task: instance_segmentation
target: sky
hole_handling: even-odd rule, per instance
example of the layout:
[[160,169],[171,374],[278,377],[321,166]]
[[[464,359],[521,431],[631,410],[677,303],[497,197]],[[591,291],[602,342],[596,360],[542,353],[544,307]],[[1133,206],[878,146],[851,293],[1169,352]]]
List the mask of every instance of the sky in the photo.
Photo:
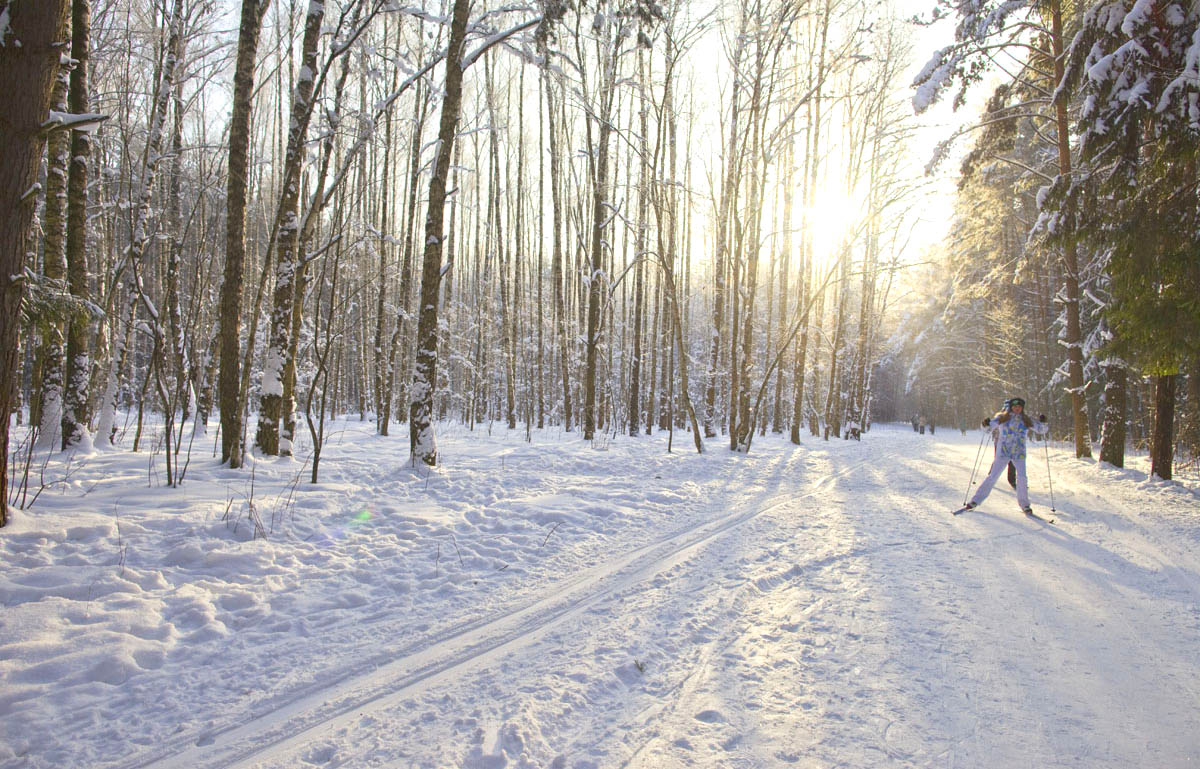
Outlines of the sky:
[[[920,115],[911,116],[915,130],[906,144],[907,163],[913,177],[923,182],[922,197],[907,225],[912,227],[902,260],[908,262],[924,261],[939,246],[948,232],[958,176],[959,162],[969,147],[971,138],[968,134],[957,141],[948,157],[928,177],[925,170],[938,144],[975,120],[986,97],[986,89],[978,88],[959,111],[953,111],[948,99],[940,101]],[[703,138],[693,141],[693,160],[715,176],[720,162],[720,139],[714,136],[719,130],[720,100],[725,96],[713,84],[721,81],[725,55],[718,32],[711,32],[697,46],[692,58],[697,62],[693,76],[697,85],[692,95],[697,101],[697,112],[702,113],[698,132]],[[850,225],[858,203],[846,194],[835,174],[829,174],[823,189],[818,193],[813,218],[828,225],[817,232],[817,252],[833,252],[838,246],[841,230]],[[912,95],[911,82],[934,52],[954,41],[953,21],[944,20],[931,26],[903,24],[910,39],[911,52],[895,98],[908,102]],[[928,16],[933,7],[932,0],[894,0],[895,16],[907,20],[916,15]],[[703,195],[709,186],[707,179],[693,183]],[[826,131],[825,142],[836,142],[836,131]]]

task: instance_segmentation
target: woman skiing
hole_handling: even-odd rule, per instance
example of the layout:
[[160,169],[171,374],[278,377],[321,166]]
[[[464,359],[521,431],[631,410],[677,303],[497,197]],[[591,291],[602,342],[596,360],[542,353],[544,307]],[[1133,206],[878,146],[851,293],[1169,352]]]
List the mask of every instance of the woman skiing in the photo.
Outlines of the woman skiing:
[[983,420],[983,427],[991,429],[994,435],[995,449],[994,461],[987,476],[981,483],[973,497],[965,506],[968,510],[976,507],[987,497],[1002,472],[1011,463],[1016,473],[1016,489],[1019,506],[1027,514],[1033,513],[1029,500],[1025,461],[1026,455],[1026,437],[1029,431],[1041,436],[1048,432],[1045,415],[1040,415],[1037,423],[1024,413],[1025,400],[1019,398],[1013,398],[1005,402],[1004,409],[991,418]]

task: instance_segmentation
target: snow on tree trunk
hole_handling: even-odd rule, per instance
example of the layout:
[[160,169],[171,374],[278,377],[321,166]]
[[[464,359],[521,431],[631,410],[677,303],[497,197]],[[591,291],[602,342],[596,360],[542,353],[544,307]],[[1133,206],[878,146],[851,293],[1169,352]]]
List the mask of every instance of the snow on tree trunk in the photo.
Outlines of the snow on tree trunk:
[[264,363],[256,441],[259,450],[266,455],[279,455],[284,448],[290,453],[290,435],[285,436],[285,443],[281,444],[280,426],[284,405],[284,377],[290,358],[301,221],[299,214],[300,178],[305,152],[305,141],[312,112],[312,101],[315,84],[314,75],[324,9],[324,3],[310,2],[307,12],[301,59],[302,64],[293,99],[278,218],[277,254],[271,320],[271,335]]
[[1100,460],[1118,467],[1123,467],[1126,436],[1125,418],[1126,408],[1127,373],[1125,362],[1119,359],[1108,359],[1102,365],[1106,380],[1104,392],[1103,419],[1100,454]]

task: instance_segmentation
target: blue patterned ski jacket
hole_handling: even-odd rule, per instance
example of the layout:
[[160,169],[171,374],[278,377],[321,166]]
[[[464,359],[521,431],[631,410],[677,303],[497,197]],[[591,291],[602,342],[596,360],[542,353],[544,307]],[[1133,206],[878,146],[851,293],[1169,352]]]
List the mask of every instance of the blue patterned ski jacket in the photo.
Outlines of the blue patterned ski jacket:
[[997,455],[1011,460],[1016,459],[1025,459],[1027,455],[1026,446],[1026,435],[1031,432],[1038,435],[1044,435],[1048,430],[1048,425],[1033,419],[1032,427],[1026,427],[1023,420],[1019,416],[1013,415],[1006,423],[995,421],[992,428],[995,437]]

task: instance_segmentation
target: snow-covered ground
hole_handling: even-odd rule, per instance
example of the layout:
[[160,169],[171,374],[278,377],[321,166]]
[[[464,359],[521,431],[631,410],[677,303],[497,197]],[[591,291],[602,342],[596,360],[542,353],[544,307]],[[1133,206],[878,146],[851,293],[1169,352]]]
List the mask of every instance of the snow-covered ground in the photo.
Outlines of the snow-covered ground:
[[261,459],[239,472],[218,467],[208,444],[195,450],[184,486],[164,489],[162,453],[100,452],[32,465],[37,502],[0,533],[0,767],[472,767],[1052,767],[1183,767],[1200,765],[1200,496],[1192,486],[1147,480],[1142,458],[1128,471],[1102,467],[1051,448],[1056,511],[1051,514],[1043,448],[1036,446],[1029,465],[1034,503],[1056,526],[1023,517],[1003,481],[981,509],[957,517],[980,434],[919,436],[906,427],[877,426],[860,442],[760,438],[749,456],[733,455],[717,440],[699,457],[681,435],[668,455],[665,435],[584,444],[572,433],[441,429],[442,467],[430,472],[409,467],[406,435],[376,437],[370,423],[338,422],[315,487],[302,461]]

